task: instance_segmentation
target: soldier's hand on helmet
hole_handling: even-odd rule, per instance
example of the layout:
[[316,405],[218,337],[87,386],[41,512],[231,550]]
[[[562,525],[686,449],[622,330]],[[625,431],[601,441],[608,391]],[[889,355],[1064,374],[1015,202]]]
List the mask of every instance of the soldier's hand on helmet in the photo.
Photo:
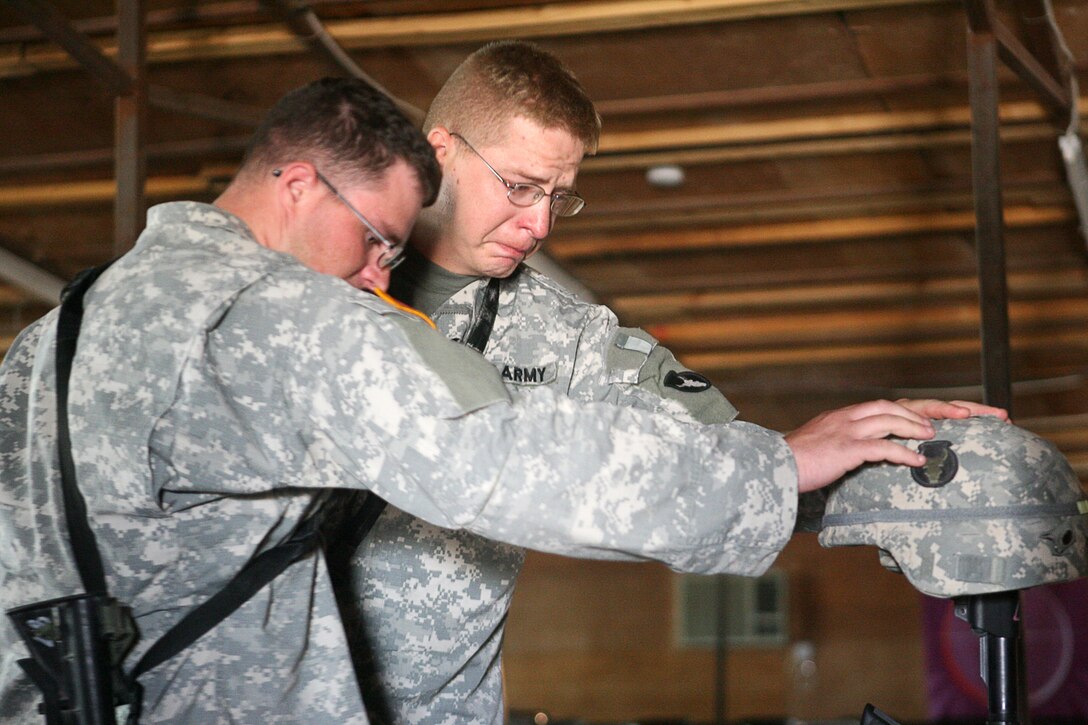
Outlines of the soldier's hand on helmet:
[[784,436],[794,455],[798,471],[800,492],[815,490],[834,481],[863,463],[885,461],[910,466],[920,466],[926,462],[924,455],[886,438],[890,436],[906,439],[930,439],[934,434],[929,414],[943,412],[946,417],[968,417],[958,413],[967,406],[947,404],[937,405],[938,401],[923,401],[922,412],[914,410],[913,400],[907,403],[876,400],[822,413]]
[[933,419],[961,419],[969,417],[986,415],[996,417],[1002,420],[1008,420],[1008,413],[1004,409],[969,401],[956,400],[952,401],[944,401],[933,399],[900,399],[895,402],[923,416]]

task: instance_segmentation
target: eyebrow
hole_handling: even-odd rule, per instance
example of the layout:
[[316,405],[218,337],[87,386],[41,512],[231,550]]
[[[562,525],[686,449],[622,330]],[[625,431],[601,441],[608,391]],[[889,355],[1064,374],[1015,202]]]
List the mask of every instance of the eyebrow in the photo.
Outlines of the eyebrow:
[[[528,174],[523,174],[519,172],[506,172],[510,176],[519,177],[527,180],[522,182],[516,181],[512,181],[509,183],[532,183],[544,188],[548,180]],[[576,193],[574,186],[565,186],[557,185],[552,191],[552,193]]]

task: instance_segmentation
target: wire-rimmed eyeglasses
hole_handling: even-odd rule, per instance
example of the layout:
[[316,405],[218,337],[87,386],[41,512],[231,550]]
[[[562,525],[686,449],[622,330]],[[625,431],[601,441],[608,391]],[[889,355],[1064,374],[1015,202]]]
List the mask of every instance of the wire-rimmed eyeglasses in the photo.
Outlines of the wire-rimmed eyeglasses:
[[457,133],[451,131],[451,136],[455,137],[467,146],[487,167],[491,172],[507,189],[507,197],[512,204],[521,207],[533,206],[545,197],[550,197],[550,210],[553,215],[561,217],[572,217],[585,207],[585,200],[574,192],[562,191],[557,191],[550,194],[542,187],[533,183],[511,183],[504,179],[501,175],[464,137]]
[[[378,261],[379,267],[383,269],[391,269],[397,266],[404,258],[405,242],[393,242],[384,235],[357,209],[348,201],[328,179],[315,168],[315,175],[329,190],[335,197],[345,205],[348,209],[364,226],[373,238],[368,237],[367,242],[382,244],[384,249]],[[278,177],[282,173],[282,169],[275,169],[272,174]]]

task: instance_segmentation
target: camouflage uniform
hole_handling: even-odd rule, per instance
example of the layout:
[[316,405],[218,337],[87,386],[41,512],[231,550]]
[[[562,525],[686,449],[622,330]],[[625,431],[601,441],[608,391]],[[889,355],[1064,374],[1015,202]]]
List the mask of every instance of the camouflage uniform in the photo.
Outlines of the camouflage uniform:
[[[375,720],[401,723],[501,723],[503,712],[500,654],[505,619],[524,558],[524,549],[485,539],[465,531],[441,530],[390,506],[365,539],[354,560],[352,577],[364,630],[351,635],[366,654],[360,671]],[[513,390],[546,386],[577,401],[604,401],[630,407],[666,412],[677,419],[726,424],[736,417],[736,410],[713,386],[683,368],[670,353],[644,331],[621,327],[608,307],[584,303],[541,274],[523,266],[501,284],[496,320],[485,354]],[[481,312],[487,280],[454,275],[409,251],[408,260],[395,272],[392,293],[430,313],[441,331],[452,339],[462,339]],[[592,558],[655,558],[650,548],[659,545],[648,537],[626,552],[592,551]],[[763,569],[758,562],[740,556],[727,567],[732,573],[755,574]],[[558,512],[545,510],[543,516],[556,517]]]
[[[142,635],[130,662],[194,604],[214,593],[255,553],[283,538],[326,488],[372,489],[395,506],[433,524],[553,552],[585,557],[609,550],[636,552],[681,568],[709,571],[768,565],[789,534],[795,510],[796,470],[783,438],[756,426],[701,428],[612,406],[580,406],[539,389],[512,396],[478,355],[442,339],[417,320],[333,278],[311,272],[290,257],[257,245],[243,221],[210,205],[176,202],[152,208],[138,246],[110,269],[91,290],[72,377],[70,406],[74,459],[113,595],[133,606]],[[323,559],[316,555],[299,562],[198,642],[144,677],[146,722],[345,723],[366,720]],[[7,608],[79,591],[59,503],[55,437],[54,311],[19,335],[0,370],[0,606]],[[0,720],[37,723],[36,695],[13,662],[26,652],[7,622],[0,629]]]

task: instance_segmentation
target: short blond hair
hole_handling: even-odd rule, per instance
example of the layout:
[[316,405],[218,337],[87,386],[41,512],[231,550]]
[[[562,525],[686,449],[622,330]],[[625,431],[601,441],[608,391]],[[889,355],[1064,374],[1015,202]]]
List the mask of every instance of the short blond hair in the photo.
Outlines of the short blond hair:
[[498,41],[488,44],[473,53],[457,67],[435,97],[424,121],[423,129],[425,133],[437,126],[443,126],[452,131],[468,135],[476,145],[497,142],[502,129],[511,118],[522,116],[545,128],[562,129],[581,141],[589,155],[596,152],[600,136],[601,120],[590,99],[573,73],[554,56],[532,43],[521,41]]

